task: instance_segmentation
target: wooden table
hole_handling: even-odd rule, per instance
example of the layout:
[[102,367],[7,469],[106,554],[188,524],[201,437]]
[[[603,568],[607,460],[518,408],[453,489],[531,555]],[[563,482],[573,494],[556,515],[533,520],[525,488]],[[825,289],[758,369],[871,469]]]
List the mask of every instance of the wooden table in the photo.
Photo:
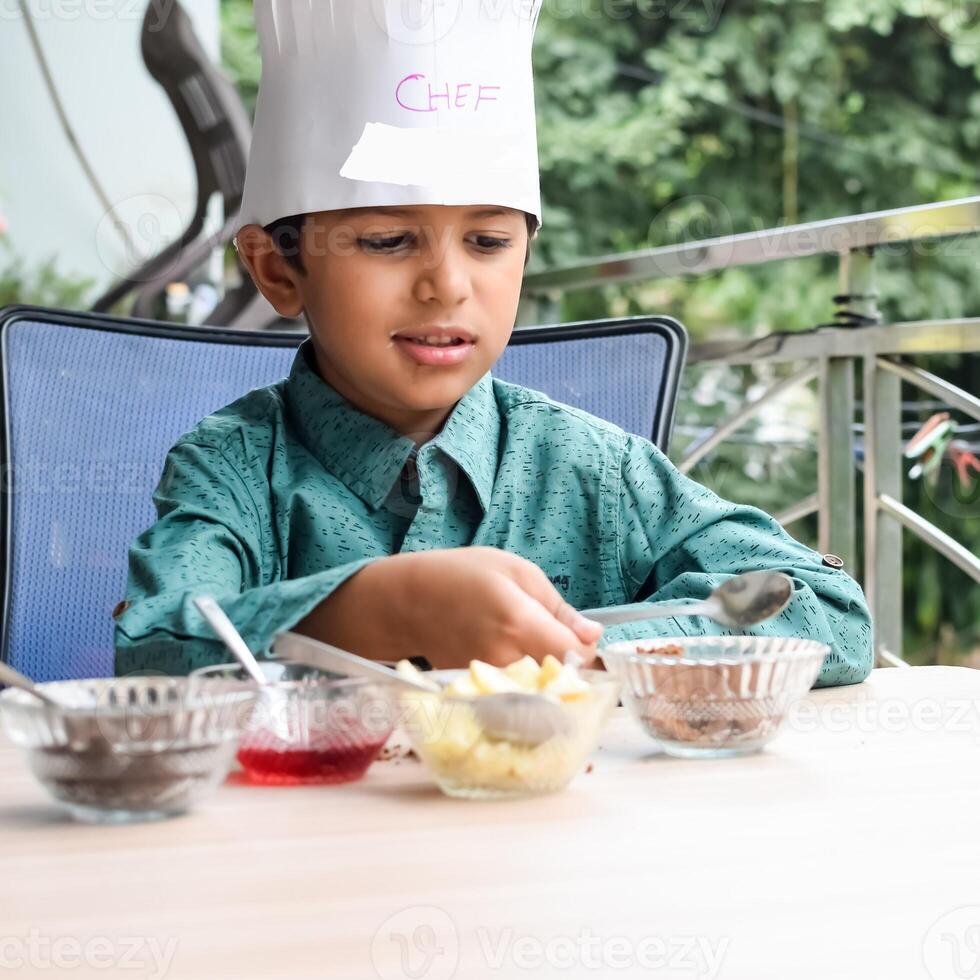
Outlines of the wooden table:
[[813,692],[768,751],[750,758],[683,762],[663,756],[624,713],[612,719],[592,768],[562,794],[524,801],[481,803],[446,799],[431,787],[418,763],[409,760],[378,762],[362,782],[340,787],[266,789],[227,785],[193,814],[166,822],[113,828],[74,824],[49,802],[7,742],[0,746],[0,974],[49,976],[59,964],[73,977],[118,976],[247,980],[512,978],[524,976],[864,980],[957,976],[953,968],[980,967],[969,943],[980,929],[980,671],[939,667],[877,670],[860,686]]

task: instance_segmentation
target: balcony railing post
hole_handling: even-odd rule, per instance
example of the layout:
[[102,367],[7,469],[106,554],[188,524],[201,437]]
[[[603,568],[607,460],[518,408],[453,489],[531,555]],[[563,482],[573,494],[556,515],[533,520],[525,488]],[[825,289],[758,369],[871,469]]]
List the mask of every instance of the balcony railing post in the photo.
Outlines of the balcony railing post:
[[881,493],[901,502],[902,490],[901,383],[897,376],[879,369],[874,354],[870,351],[864,360],[863,387],[865,434],[864,445],[865,474],[864,479],[864,539],[865,589],[874,621],[876,653],[881,660],[883,650],[897,658],[902,656],[903,605],[902,600],[902,527],[879,507]]
[[820,551],[833,553],[840,557],[851,574],[857,573],[856,524],[856,479],[854,462],[852,427],[854,416],[854,361],[847,357],[822,358],[819,385],[820,419],[818,438],[818,546]]
[[843,326],[865,326],[879,323],[881,319],[877,304],[879,294],[876,283],[873,248],[858,248],[840,254],[838,276],[838,286],[839,294],[835,298],[837,310],[835,315],[837,322]]

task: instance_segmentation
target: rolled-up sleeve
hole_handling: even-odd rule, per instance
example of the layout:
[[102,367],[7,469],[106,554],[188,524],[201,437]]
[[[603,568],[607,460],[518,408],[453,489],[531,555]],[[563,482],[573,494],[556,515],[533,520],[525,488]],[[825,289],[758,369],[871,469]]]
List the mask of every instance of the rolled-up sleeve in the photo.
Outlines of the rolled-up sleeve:
[[[727,501],[682,475],[651,442],[631,435],[626,441],[619,474],[619,563],[625,593],[634,601],[662,603],[706,598],[712,589],[734,574],[758,570],[780,570],[792,578],[795,590],[789,605],[778,617],[739,632],[761,635],[801,636],[821,641],[830,646],[816,686],[857,683],[867,676],[873,664],[872,630],[868,608],[860,586],[846,571],[824,565],[821,555],[792,538],[773,518],[757,508]],[[676,635],[723,635],[733,632],[704,617],[681,617],[609,627],[604,633],[603,645],[618,639]]]
[[158,519],[130,548],[126,596],[117,609],[115,624],[116,674],[154,671],[178,675],[208,664],[227,662],[230,658],[194,605],[193,598],[206,593],[215,598],[254,652],[267,653],[276,634],[295,625],[351,576],[375,559],[365,558],[292,580],[280,578],[280,562],[271,545],[272,517],[257,503],[243,477],[218,447],[181,441],[170,451],[153,497]]

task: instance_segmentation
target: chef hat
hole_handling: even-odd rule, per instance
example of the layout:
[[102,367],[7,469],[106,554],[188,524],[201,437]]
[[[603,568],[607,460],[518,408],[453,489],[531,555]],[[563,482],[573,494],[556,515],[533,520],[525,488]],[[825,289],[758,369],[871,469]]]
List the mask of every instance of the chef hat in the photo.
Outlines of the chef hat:
[[367,206],[493,204],[541,215],[531,56],[532,40],[542,0],[255,0],[255,14],[262,55],[262,76],[243,198],[243,223],[265,224],[292,214]]

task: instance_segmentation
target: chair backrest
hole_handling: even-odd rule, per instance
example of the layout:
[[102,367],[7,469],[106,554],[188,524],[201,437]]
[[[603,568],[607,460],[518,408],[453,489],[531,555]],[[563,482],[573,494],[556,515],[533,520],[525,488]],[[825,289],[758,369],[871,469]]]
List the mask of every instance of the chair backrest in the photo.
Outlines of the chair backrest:
[[[125,591],[128,546],[155,519],[151,498],[168,448],[200,419],[252,389],[284,378],[303,334],[237,332],[25,307],[0,309],[0,466],[0,516],[2,621],[0,625],[0,658],[37,680],[112,675],[112,609]],[[636,432],[665,439],[684,350],[684,331],[671,321],[643,320],[520,330],[494,373],[606,417]]]
[[677,390],[687,351],[687,333],[679,322],[668,317],[642,316],[522,328],[514,332],[510,343],[492,371],[496,377],[542,391],[555,399],[614,423],[629,432],[645,436],[666,453],[673,426]]

